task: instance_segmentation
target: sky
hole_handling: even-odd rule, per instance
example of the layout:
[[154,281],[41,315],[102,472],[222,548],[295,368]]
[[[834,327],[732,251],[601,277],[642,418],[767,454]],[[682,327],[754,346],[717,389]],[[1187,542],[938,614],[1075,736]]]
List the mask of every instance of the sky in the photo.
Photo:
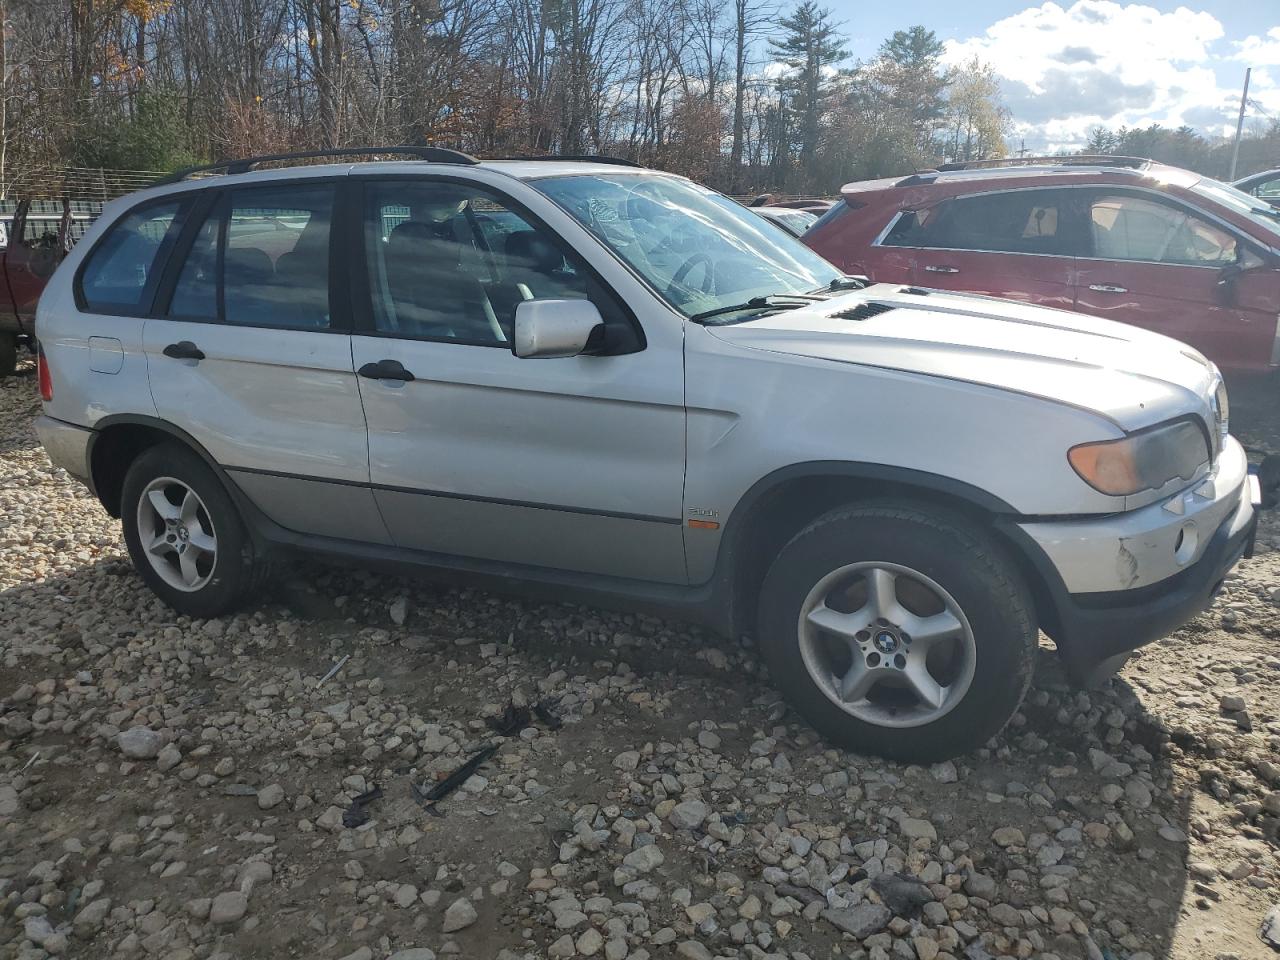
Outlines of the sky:
[[1023,139],[1029,153],[1081,146],[1093,126],[1188,125],[1211,135],[1234,132],[1246,67],[1253,67],[1250,97],[1259,105],[1249,107],[1246,123],[1265,123],[1267,115],[1280,119],[1280,0],[1186,0],[1180,3],[1163,0],[1062,0],[1037,4],[1007,0],[910,0],[905,4],[869,3],[865,0],[824,0],[847,34],[850,57],[867,60],[890,33],[917,23],[927,25],[946,45],[946,61],[959,64],[976,55],[993,66],[1000,77],[1004,98],[1013,115],[1015,150]]

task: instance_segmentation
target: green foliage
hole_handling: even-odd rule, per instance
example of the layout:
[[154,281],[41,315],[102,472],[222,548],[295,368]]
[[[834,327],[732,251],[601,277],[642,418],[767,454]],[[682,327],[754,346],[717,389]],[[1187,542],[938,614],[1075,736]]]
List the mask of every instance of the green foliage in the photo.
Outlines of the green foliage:
[[946,92],[951,79],[947,71],[942,69],[940,59],[944,47],[932,32],[922,26],[915,26],[906,31],[898,31],[881,46],[878,60],[873,66],[879,84],[893,109],[899,112],[914,133],[916,153],[922,157],[936,151],[935,139],[947,108]]
[[770,52],[790,68],[790,72],[778,80],[777,87],[783,99],[784,115],[789,121],[785,147],[797,146],[804,177],[812,177],[811,169],[818,147],[822,121],[833,86],[830,68],[847,56],[836,24],[832,22],[830,10],[818,7],[812,0],[803,0],[791,14],[780,19],[778,24],[784,33],[772,42]]
[[945,48],[933,32],[921,25],[916,25],[905,31],[899,30],[881,44],[878,55],[904,68],[935,70]]
[[100,116],[90,119],[88,134],[77,138],[71,152],[76,165],[120,169],[169,171],[199,163],[201,159],[191,145],[190,129],[179,98],[168,93],[150,92],[137,95],[133,114],[125,118]]
[[[1228,179],[1230,172],[1232,138],[1222,137],[1209,139],[1187,126],[1171,129],[1157,123],[1143,128],[1120,128],[1114,131],[1099,127],[1093,129],[1082,152],[1086,154],[1106,154],[1141,157],[1176,166],[1219,179]],[[1239,178],[1280,165],[1280,121],[1271,121],[1267,126],[1244,131],[1235,177]]]
[[943,47],[934,34],[920,25],[896,32],[881,45],[876,58],[841,72],[822,127],[822,142],[811,177],[829,190],[851,180],[901,175],[936,164],[943,159],[984,159],[1002,157],[1006,151],[1005,137],[1011,124],[1008,110],[1002,105],[998,80],[992,68],[975,59],[958,68],[946,69],[941,62]]

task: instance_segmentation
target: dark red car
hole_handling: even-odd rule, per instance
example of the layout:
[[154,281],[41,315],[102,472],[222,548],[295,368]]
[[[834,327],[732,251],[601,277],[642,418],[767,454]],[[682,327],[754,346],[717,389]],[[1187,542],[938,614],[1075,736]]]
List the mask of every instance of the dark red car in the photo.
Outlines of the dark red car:
[[1280,210],[1224,184],[1187,171],[1136,158],[1080,157],[956,164],[902,178],[847,184],[842,200],[805,233],[802,241],[849,273],[869,275],[873,280],[979,293],[1077,311],[1150,329],[1189,343],[1224,368],[1261,371],[1280,366]]
[[31,213],[31,201],[24,199],[18,203],[12,215],[0,217],[0,378],[14,373],[21,345],[34,348],[35,336],[34,331],[36,307],[40,296],[49,279],[74,242],[94,219],[92,215],[73,213],[70,200],[63,200],[61,214]]

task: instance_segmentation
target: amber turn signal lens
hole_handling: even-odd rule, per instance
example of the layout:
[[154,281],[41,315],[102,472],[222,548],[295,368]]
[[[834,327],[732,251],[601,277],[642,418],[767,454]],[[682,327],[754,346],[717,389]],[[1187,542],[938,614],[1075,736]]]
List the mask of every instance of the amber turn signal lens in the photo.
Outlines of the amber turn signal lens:
[[1122,441],[1081,445],[1071,449],[1068,454],[1069,461],[1078,474],[1093,487],[1103,493],[1118,496],[1131,495],[1142,488],[1133,454],[1132,445]]

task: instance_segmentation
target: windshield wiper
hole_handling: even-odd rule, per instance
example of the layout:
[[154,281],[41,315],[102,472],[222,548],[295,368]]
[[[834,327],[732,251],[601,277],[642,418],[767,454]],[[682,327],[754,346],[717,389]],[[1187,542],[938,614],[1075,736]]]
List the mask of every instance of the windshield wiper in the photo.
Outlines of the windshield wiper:
[[785,295],[770,295],[754,297],[740,304],[724,306],[692,315],[690,319],[698,322],[725,314],[756,309],[793,309],[808,305],[809,303],[823,298],[805,294],[787,294]]

